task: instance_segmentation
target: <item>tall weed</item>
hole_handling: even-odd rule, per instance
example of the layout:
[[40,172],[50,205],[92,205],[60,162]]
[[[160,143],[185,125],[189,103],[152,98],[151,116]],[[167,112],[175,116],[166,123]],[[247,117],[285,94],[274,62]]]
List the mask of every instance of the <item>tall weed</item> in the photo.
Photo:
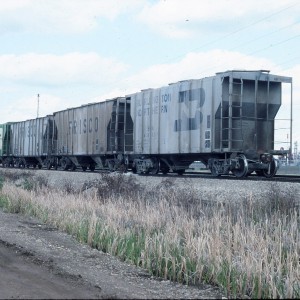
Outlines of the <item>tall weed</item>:
[[[67,190],[59,191],[50,191],[44,183],[37,188],[24,190],[24,184],[17,187],[4,181],[0,195],[0,199],[6,199],[1,205],[13,211],[32,214],[73,235],[80,241],[98,249],[112,254],[149,270],[153,275],[187,284],[200,284],[204,282],[220,286],[229,298],[249,297],[254,298],[299,298],[299,274],[300,238],[299,205],[295,190],[283,191],[276,185],[271,185],[265,201],[257,202],[249,192],[238,204],[227,201],[217,202],[206,198],[202,199],[194,188],[191,182],[187,181],[184,189],[178,188],[175,181],[168,179],[163,181],[150,191],[138,184],[134,177],[121,175],[109,175],[105,174],[99,180],[85,183],[80,192],[74,193]],[[86,193],[93,189],[95,193]]]

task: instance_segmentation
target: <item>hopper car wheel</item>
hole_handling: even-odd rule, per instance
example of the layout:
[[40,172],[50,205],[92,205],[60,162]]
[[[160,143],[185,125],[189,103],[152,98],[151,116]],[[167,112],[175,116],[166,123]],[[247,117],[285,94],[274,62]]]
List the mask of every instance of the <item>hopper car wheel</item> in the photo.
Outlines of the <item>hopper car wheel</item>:
[[248,163],[246,158],[245,155],[241,154],[237,156],[238,164],[238,168],[233,169],[232,172],[236,177],[241,178],[246,176],[248,172]]
[[148,173],[148,174],[153,175],[154,175],[158,174],[159,170],[158,166],[157,168],[152,168]]
[[50,170],[51,168],[52,167],[50,162],[47,162],[46,166],[47,170]]
[[268,170],[262,170],[263,175],[267,178],[272,178],[276,173],[278,169],[278,162],[277,160],[273,158],[271,162],[269,163]]
[[160,170],[162,173],[162,174],[166,175],[170,170],[169,166],[165,163],[161,161],[160,162]]
[[21,168],[25,168],[26,164],[26,163],[24,159],[19,159],[21,160],[17,163],[17,167]]
[[181,176],[182,175],[184,174],[185,170],[177,170],[176,173]]
[[151,168],[150,169],[148,173],[152,175],[158,174],[159,170],[159,160],[158,162],[157,158],[153,158],[155,159],[152,159],[153,167]]
[[63,158],[61,161],[61,166],[64,171],[68,170],[68,165],[66,159]]
[[123,173],[127,173],[128,170],[127,165],[123,164],[119,167],[119,171]]
[[6,158],[3,162],[3,167],[6,168],[10,167],[10,161],[7,159]]
[[169,168],[161,168],[161,171],[164,175],[168,173],[169,172]]
[[220,177],[221,175],[218,171],[217,165],[215,164],[213,164],[211,168],[211,172],[212,176],[216,177]]
[[82,166],[82,170],[85,172],[87,170],[87,166]]
[[110,172],[114,172],[115,170],[115,161],[113,160],[108,160],[108,168]]
[[89,168],[91,172],[94,172],[95,168],[95,165],[90,165]]

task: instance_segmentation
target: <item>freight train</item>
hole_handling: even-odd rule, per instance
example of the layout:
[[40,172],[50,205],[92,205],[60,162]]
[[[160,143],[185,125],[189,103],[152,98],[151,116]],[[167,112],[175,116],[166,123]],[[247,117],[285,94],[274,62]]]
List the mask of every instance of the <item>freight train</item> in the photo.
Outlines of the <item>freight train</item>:
[[210,77],[176,82],[160,88],[143,90],[139,92],[101,102],[88,104],[59,111],[45,117],[19,122],[11,122],[0,125],[0,162],[3,167],[30,168],[40,168],[70,170],[80,169],[93,171],[97,168],[111,170],[128,170],[140,174],[152,174],[174,172],[182,175],[193,161],[200,161],[206,165],[214,176],[232,174],[238,177],[244,177],[253,172],[261,176],[272,177],[277,173],[278,162],[274,155],[283,153],[274,149],[275,117],[282,103],[282,83],[292,83],[292,78],[274,75],[265,70],[251,71],[232,70],[218,73]]

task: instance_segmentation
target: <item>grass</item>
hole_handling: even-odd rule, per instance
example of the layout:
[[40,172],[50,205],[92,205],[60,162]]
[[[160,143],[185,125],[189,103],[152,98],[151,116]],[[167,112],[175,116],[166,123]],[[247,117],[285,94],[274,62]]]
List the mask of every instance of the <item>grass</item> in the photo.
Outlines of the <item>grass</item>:
[[42,177],[34,178],[26,173],[22,176],[0,174],[0,207],[8,211],[32,215],[76,237],[80,242],[116,256],[125,261],[135,264],[164,279],[197,286],[203,282],[219,286],[228,298],[300,298],[300,269],[299,204],[296,190],[292,188],[282,191],[277,184],[271,184],[264,201],[255,201],[250,194],[244,196],[240,203],[218,202],[199,197],[191,183],[187,181],[185,189],[179,189],[171,179],[164,180],[150,192],[136,182],[133,176],[124,176],[120,174],[110,175],[104,174],[99,180],[87,182],[77,189],[67,181],[61,189],[50,189],[46,178]]

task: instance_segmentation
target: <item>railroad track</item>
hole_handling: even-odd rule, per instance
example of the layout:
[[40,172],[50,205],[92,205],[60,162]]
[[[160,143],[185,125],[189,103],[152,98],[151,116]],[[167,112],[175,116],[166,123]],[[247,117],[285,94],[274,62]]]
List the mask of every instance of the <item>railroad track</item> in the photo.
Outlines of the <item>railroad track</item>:
[[[222,175],[218,177],[213,176],[210,172],[198,172],[188,171],[181,175],[180,177],[189,178],[196,178],[194,177],[200,178],[222,180],[244,180],[259,181],[280,182],[300,182],[300,174],[298,175],[293,174],[289,175],[286,174],[282,175],[275,175],[275,176],[271,178],[267,178],[263,176],[252,175],[252,174],[246,177],[240,178],[238,178],[233,175]],[[152,176],[167,177],[171,175],[176,176],[178,177],[178,175],[173,173],[170,173],[165,175],[163,174],[152,175]]]
[[[278,174],[271,178],[267,178],[263,176],[258,176],[254,174],[251,174],[246,177],[240,178],[235,177],[237,176],[231,175],[223,175],[216,177],[211,174],[210,171],[195,171],[189,170],[191,171],[186,171],[183,175],[179,175],[171,172],[166,174],[161,173],[148,175],[149,174],[142,174],[138,176],[156,177],[165,178],[201,178],[215,180],[237,180],[252,181],[287,182],[291,182],[300,183],[300,175],[294,174]],[[42,169],[43,171],[56,172],[67,172],[71,173],[75,172],[86,173],[91,173],[90,171],[84,171],[79,168],[75,170],[66,170],[68,171],[49,169],[51,170]],[[5,168],[0,165],[0,169],[4,170],[8,169],[9,170],[38,170],[40,169],[28,168],[21,169],[19,168]],[[107,169],[97,169],[93,173],[112,173]]]

